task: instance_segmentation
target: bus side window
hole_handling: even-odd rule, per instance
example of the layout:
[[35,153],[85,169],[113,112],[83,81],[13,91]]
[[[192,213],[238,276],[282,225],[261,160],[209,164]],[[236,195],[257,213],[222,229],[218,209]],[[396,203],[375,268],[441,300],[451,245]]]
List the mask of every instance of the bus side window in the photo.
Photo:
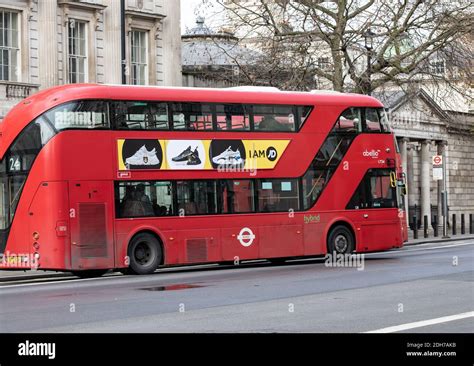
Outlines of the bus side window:
[[390,170],[386,169],[371,169],[366,174],[360,183],[357,189],[353,195],[346,209],[365,209],[369,208],[373,209],[380,208],[393,208],[397,207],[396,188],[390,186]]
[[358,133],[362,131],[361,116],[361,108],[349,108],[344,111],[339,118],[334,129],[334,132],[345,132]]
[[378,110],[373,108],[366,108],[366,132],[383,132],[381,122],[379,116]]
[[253,111],[255,131],[288,131],[286,132],[295,131],[295,119],[293,106],[287,105],[253,105]]

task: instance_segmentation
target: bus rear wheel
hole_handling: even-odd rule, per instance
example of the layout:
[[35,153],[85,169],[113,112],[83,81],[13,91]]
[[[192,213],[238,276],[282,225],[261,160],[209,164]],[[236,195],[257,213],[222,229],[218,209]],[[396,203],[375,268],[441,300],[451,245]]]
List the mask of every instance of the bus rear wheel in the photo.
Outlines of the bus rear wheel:
[[130,263],[127,273],[136,274],[151,274],[157,269],[162,259],[162,250],[159,242],[156,237],[149,233],[140,233],[133,237],[129,245],[128,252]]
[[349,254],[353,252],[355,247],[355,242],[354,237],[350,229],[343,225],[338,225],[333,228],[330,233],[328,237],[327,248],[328,246],[328,253],[345,254]]

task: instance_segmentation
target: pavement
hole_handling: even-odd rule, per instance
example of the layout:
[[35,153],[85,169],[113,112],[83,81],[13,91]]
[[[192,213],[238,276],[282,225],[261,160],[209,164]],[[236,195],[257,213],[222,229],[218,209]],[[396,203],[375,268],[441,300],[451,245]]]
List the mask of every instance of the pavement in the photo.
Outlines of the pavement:
[[287,262],[281,265],[271,265],[263,262],[246,264],[237,267],[213,265],[162,269],[151,275],[141,276],[127,276],[112,274],[97,279],[77,279],[73,276],[36,281],[0,281],[0,332],[60,333],[65,332],[105,333],[132,332],[326,332],[337,333],[373,332],[470,333],[474,331],[474,236],[447,241],[441,239],[425,242],[421,239],[398,250],[363,255],[363,267],[355,268],[347,262],[345,267],[328,267],[324,259],[307,259]]

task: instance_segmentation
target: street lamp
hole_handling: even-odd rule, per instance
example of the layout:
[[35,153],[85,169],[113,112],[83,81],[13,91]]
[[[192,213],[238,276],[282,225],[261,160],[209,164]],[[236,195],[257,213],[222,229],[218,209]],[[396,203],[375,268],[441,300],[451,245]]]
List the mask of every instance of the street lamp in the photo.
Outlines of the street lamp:
[[364,33],[364,37],[365,47],[367,51],[367,75],[368,87],[367,94],[371,96],[371,58],[373,46],[373,40],[375,35],[376,34],[372,32],[370,28]]

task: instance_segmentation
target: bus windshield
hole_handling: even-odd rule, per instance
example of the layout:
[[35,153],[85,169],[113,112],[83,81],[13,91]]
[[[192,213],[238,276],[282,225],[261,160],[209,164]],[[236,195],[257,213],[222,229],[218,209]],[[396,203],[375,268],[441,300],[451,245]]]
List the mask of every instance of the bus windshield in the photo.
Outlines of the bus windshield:
[[39,117],[27,126],[8,150],[0,164],[0,230],[4,230],[9,228],[14,216],[19,200],[25,182],[29,171],[37,155],[41,149],[46,143],[55,133],[51,125],[43,117]]

